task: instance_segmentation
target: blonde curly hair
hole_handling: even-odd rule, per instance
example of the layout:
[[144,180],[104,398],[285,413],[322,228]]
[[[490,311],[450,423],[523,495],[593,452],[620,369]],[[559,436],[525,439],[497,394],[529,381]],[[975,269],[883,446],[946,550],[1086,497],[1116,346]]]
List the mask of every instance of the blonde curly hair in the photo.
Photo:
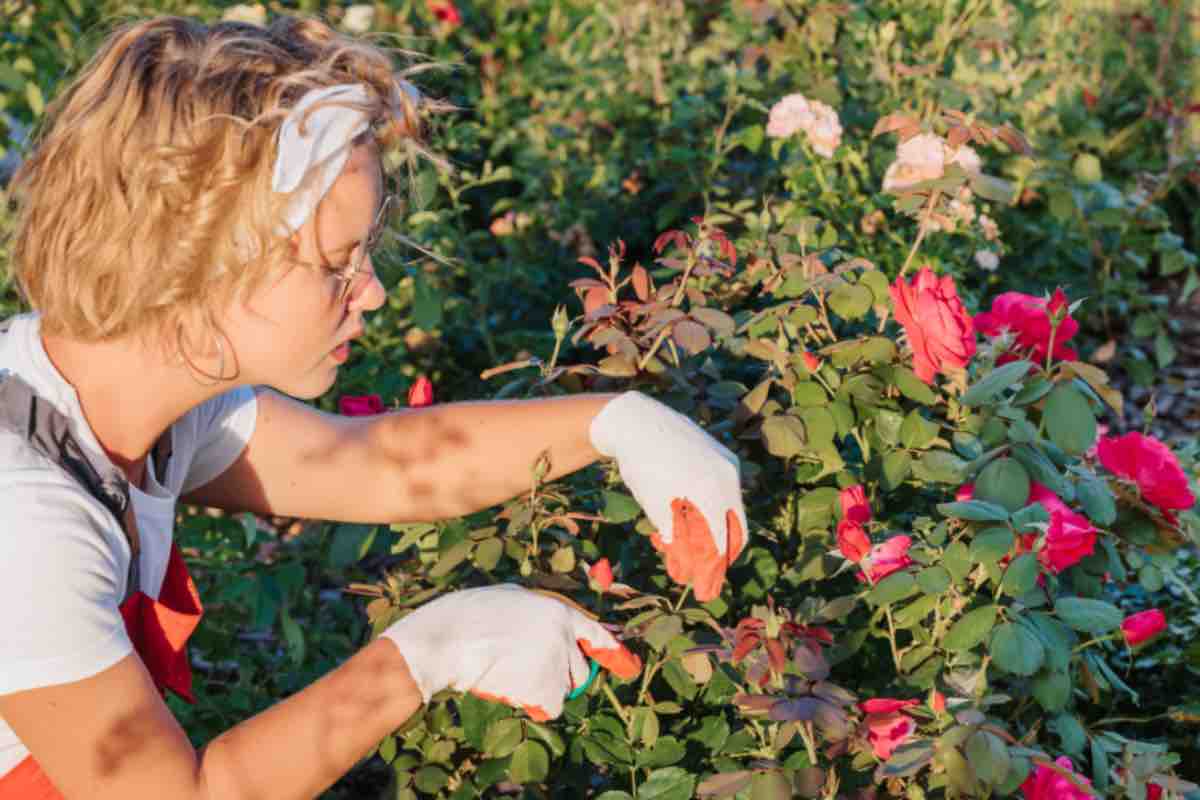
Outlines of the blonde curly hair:
[[91,342],[145,332],[183,355],[211,340],[221,308],[244,292],[253,292],[280,262],[289,243],[279,224],[289,197],[271,191],[278,130],[292,107],[311,89],[346,83],[360,83],[368,90],[365,111],[374,122],[369,134],[389,147],[397,144],[420,151],[418,110],[387,50],[339,33],[317,19],[283,16],[264,26],[228,21],[210,25],[174,16],[127,23],[110,34],[85,69],[51,105],[31,153],[12,180],[16,214],[10,273],[25,301],[41,314],[44,331]]

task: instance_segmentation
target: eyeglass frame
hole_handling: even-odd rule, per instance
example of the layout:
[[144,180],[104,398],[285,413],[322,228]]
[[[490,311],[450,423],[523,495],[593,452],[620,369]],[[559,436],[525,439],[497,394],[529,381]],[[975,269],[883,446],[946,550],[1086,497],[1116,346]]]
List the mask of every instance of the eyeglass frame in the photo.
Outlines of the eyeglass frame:
[[337,302],[344,302],[350,294],[350,289],[358,274],[365,271],[363,265],[372,252],[379,244],[386,227],[385,223],[389,209],[397,199],[396,194],[386,194],[366,237],[360,241],[348,259],[345,265],[341,266],[310,262],[292,258],[288,259],[290,263],[300,266],[322,270],[334,277],[341,286],[338,292]]

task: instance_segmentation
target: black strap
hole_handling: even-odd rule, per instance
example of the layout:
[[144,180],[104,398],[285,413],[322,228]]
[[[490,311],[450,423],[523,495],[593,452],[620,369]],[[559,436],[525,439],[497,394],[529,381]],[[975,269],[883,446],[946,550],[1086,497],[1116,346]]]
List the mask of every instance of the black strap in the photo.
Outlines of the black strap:
[[[0,431],[7,430],[15,433],[28,442],[31,448],[55,464],[99,502],[114,516],[125,535],[130,547],[131,555],[125,596],[126,600],[139,589],[140,582],[140,543],[136,527],[126,526],[126,514],[130,509],[129,483],[125,476],[111,464],[95,460],[82,448],[73,433],[70,420],[36,392],[29,384],[8,370],[0,369]],[[156,446],[156,469],[159,469],[157,455],[160,448]],[[169,437],[163,436],[168,440],[166,453],[169,457]]]

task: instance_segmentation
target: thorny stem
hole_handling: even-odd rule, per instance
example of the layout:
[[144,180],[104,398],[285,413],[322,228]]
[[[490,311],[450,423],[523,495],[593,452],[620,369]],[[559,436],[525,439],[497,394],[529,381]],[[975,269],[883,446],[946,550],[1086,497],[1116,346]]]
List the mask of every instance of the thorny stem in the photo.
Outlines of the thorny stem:
[[1108,641],[1116,640],[1117,636],[1116,634],[1108,634],[1110,635],[1095,637],[1075,647],[1072,652],[1077,653],[1081,652],[1090,646]]
[[941,192],[935,190],[931,194],[928,202],[920,219],[918,234],[916,239],[905,261],[899,274],[902,276],[906,273],[908,268],[921,244],[928,230],[927,217],[935,206]]
[[673,605],[672,609],[674,612],[678,612],[691,591],[691,584],[689,583],[683,589],[677,602]]
[[671,325],[665,325],[655,340],[651,347],[643,356],[638,365],[639,372],[644,370],[649,361],[654,355],[671,331]]
[[603,685],[602,689],[610,703],[619,716],[628,728],[630,724],[630,718],[627,711],[617,698],[606,680]]
[[897,673],[902,673],[900,656],[896,644],[896,634],[890,604],[885,605],[885,614],[888,625],[889,633],[889,639],[891,651]]
[[799,732],[804,743],[810,762],[810,766],[817,767],[818,759],[816,751],[813,725],[812,721],[804,721],[800,727]]

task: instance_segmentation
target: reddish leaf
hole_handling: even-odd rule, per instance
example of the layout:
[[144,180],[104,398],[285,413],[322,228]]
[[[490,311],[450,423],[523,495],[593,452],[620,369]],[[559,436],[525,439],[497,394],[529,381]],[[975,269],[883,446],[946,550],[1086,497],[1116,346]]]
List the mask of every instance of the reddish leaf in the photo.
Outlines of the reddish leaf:
[[918,127],[918,121],[909,115],[896,113],[887,115],[879,119],[872,130],[872,137],[906,128]]
[[699,323],[690,319],[683,319],[676,323],[672,330],[672,336],[676,343],[686,351],[693,355],[702,352],[711,346],[712,341],[707,329]]
[[583,302],[585,314],[590,314],[608,303],[609,298],[608,289],[602,285],[590,288],[586,293]]
[[604,274],[603,267],[593,258],[584,256],[577,259],[578,262],[590,266],[602,274]]
[[650,299],[653,286],[651,279],[647,271],[639,264],[634,266],[632,277],[632,281],[636,295],[640,301],[646,302]]
[[766,644],[769,664],[772,670],[777,673],[782,673],[786,666],[787,658],[783,644],[777,639],[767,639]]

